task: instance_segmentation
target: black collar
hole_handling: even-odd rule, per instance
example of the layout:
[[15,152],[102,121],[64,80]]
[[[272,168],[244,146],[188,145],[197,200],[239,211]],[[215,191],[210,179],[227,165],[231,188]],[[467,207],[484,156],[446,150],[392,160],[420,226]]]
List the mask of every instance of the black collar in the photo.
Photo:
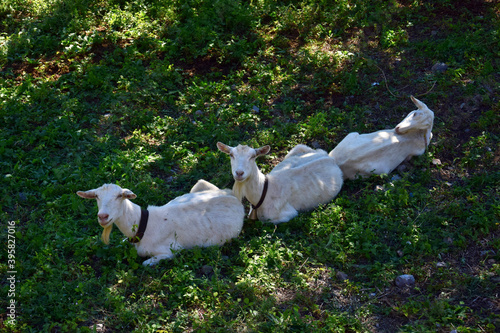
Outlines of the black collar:
[[139,226],[137,232],[135,236],[131,238],[129,238],[129,242],[131,243],[135,243],[140,242],[140,241],[144,235],[147,226],[149,214],[148,210],[141,209],[141,216]]
[[261,206],[265,199],[267,193],[268,185],[268,179],[266,175],[264,185],[260,200],[259,201],[256,206],[252,204],[252,209],[255,210],[256,210]]

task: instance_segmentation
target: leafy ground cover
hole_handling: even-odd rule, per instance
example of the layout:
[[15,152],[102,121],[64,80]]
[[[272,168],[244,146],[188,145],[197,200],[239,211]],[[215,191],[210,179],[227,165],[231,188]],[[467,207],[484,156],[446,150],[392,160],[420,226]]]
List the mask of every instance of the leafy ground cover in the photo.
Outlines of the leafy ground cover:
[[[499,132],[500,47],[499,6],[495,1],[405,0],[375,1],[179,0],[74,0],[4,0],[0,5],[0,200],[2,228],[1,280],[0,330],[7,332],[304,332],[492,332],[500,330]],[[160,205],[185,192],[201,177],[221,187],[233,186],[228,159],[217,151],[214,143],[272,145],[272,153],[258,162],[266,173],[298,142],[330,151],[349,131],[369,132],[395,126],[413,107],[408,95],[419,97],[435,112],[434,137],[426,153],[391,175],[346,182],[336,200],[277,226],[246,220],[241,237],[222,247],[181,251],[176,258],[149,269],[141,266],[142,259],[115,229],[109,247],[100,242],[95,203],[79,199],[74,193],[112,182],[135,191],[138,205]],[[398,288],[393,282],[400,274],[412,274],[416,280],[414,288]],[[11,300],[15,301],[15,322],[9,317]]]

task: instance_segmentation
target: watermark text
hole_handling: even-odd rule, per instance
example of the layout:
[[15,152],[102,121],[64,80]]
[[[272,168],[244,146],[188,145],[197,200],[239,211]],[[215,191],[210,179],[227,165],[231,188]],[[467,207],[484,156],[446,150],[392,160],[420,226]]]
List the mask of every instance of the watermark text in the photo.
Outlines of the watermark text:
[[16,297],[16,277],[17,273],[16,268],[16,236],[15,238],[16,228],[15,221],[9,221],[7,228],[7,257],[8,259],[7,264],[8,268],[7,275],[7,282],[9,287],[7,297],[8,297],[7,314],[7,323],[12,325],[16,325],[16,315],[17,313],[16,308],[17,304]]

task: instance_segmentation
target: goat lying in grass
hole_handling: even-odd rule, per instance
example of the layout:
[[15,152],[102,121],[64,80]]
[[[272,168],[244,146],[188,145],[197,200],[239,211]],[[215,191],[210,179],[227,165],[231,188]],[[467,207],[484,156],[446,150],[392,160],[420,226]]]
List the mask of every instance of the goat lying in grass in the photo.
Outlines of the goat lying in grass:
[[[136,247],[138,255],[142,257],[153,256],[142,265],[156,265],[160,260],[174,257],[173,250],[187,249],[197,246],[204,247],[224,244],[227,240],[237,237],[242,229],[244,216],[244,209],[240,201],[232,195],[230,190],[221,190],[206,181],[200,180],[193,188],[190,193],[178,197],[161,207],[149,206],[147,210],[143,210],[137,205],[131,202],[136,196],[133,192],[113,184],[106,184],[96,189],[76,192],[80,197],[88,199],[96,199],[98,207],[98,221],[103,228],[102,239],[104,243],[109,244],[109,236],[114,223],[120,230]],[[143,229],[145,218],[147,227]]]
[[333,159],[329,157],[327,153],[321,150],[315,150],[303,145],[296,146],[279,165],[266,176],[259,169],[255,161],[256,157],[267,154],[271,148],[267,145],[257,149],[244,145],[232,147],[219,142],[217,148],[230,156],[232,172],[235,182],[233,188],[234,195],[241,201],[245,196],[252,205],[250,217],[277,224],[282,222],[286,222],[298,215],[298,211],[310,210],[321,204],[330,202],[339,192],[343,183],[341,171]]
[[366,177],[372,174],[388,174],[394,170],[398,165],[414,156],[421,155],[424,153],[432,137],[432,130],[434,118],[434,113],[422,102],[411,96],[411,99],[418,109],[409,113],[406,118],[393,129],[389,130],[381,130],[370,134],[349,133],[329,154],[337,163],[342,170],[345,179],[353,179],[357,176]]
[[314,149],[302,144],[298,144],[287,154],[283,160],[272,169],[271,173],[279,171],[293,168],[304,165],[318,159],[327,158],[329,157],[328,153],[321,149]]

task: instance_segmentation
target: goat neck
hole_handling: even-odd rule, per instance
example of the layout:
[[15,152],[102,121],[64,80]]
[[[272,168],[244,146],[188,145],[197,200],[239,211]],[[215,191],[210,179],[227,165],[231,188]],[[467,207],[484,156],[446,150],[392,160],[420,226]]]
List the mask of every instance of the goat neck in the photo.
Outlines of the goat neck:
[[251,204],[256,205],[259,201],[261,197],[264,186],[266,176],[259,170],[256,165],[256,172],[250,177],[245,182],[238,184],[240,182],[235,182],[235,187],[241,187],[241,197],[246,197]]
[[427,137],[427,131],[425,130],[414,130],[408,132],[404,134],[400,134],[399,136],[400,140],[410,146],[415,146],[419,148],[420,149],[425,149],[428,145],[430,140],[431,139]]
[[140,222],[141,213],[141,209],[139,205],[135,204],[128,199],[124,199],[122,204],[124,205],[123,214],[120,218],[113,222],[126,237],[131,238],[135,236]]

